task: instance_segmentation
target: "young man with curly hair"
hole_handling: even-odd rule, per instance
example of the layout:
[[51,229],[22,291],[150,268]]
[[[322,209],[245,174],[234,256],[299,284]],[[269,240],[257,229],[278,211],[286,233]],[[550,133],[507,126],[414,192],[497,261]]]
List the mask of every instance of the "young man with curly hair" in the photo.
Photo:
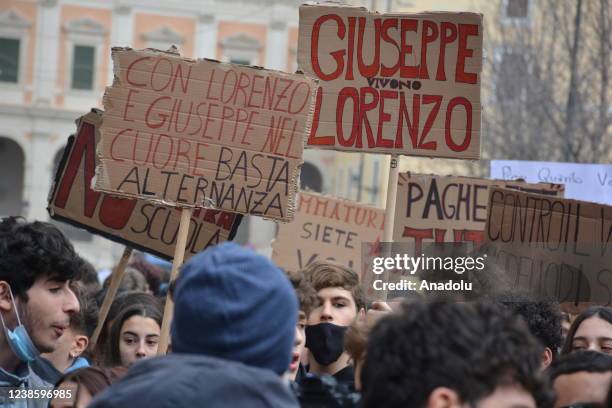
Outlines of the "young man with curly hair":
[[522,294],[512,293],[507,293],[497,297],[497,301],[513,313],[522,317],[528,325],[530,331],[541,344],[544,348],[541,359],[541,368],[546,369],[556,358],[561,348],[563,339],[561,314],[558,303],[553,301],[542,299],[533,299]]
[[454,407],[459,408],[532,408],[548,405],[551,401],[549,393],[539,368],[542,347],[530,333],[522,320],[497,305],[435,302],[406,304],[401,313],[395,313],[381,319],[372,330],[369,337],[365,363],[362,375],[364,408],[397,408],[401,407],[428,408]]
[[[38,388],[50,385],[32,371],[30,365],[41,352],[48,353],[56,350],[60,338],[69,327],[72,316],[79,311],[79,304],[76,296],[71,287],[71,281],[79,276],[83,261],[75,252],[71,244],[58,229],[50,224],[41,222],[25,222],[22,218],[10,217],[0,221],[0,313],[2,328],[0,332],[0,386],[9,387]],[[17,406],[46,406],[46,400],[40,399],[17,401]],[[4,403],[0,394],[0,407]]]

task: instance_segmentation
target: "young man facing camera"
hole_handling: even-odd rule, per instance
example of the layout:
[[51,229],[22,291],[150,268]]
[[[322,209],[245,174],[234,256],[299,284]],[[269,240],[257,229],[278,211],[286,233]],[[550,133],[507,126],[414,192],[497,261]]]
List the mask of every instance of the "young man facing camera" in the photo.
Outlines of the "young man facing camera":
[[[50,224],[39,222],[28,223],[18,218],[10,217],[0,221],[0,322],[2,326],[0,333],[0,386],[28,388],[39,388],[51,385],[33,372],[29,365],[43,352],[53,352],[58,346],[60,338],[69,327],[72,316],[79,311],[79,303],[75,294],[70,287],[71,280],[78,277],[82,263],[72,246],[59,230]],[[28,400],[27,406],[46,406],[47,401],[43,398]],[[25,400],[17,401],[17,406],[25,406]],[[0,406],[4,403],[0,393]]]
[[309,351],[309,372],[316,375],[333,375],[337,382],[351,385],[355,382],[353,368],[349,363],[351,358],[344,349],[344,336],[347,329],[359,316],[365,314],[366,300],[356,272],[342,265],[329,261],[316,261],[303,270],[304,274],[316,291],[319,303],[311,312],[308,317],[308,324],[306,328],[306,346]]

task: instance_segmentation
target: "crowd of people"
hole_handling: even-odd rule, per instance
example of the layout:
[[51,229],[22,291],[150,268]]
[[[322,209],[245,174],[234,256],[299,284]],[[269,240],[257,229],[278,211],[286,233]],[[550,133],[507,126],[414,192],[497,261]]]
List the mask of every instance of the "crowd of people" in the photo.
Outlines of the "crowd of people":
[[[108,289],[91,265],[77,254],[71,244],[55,226],[42,222],[29,222],[14,216],[0,221],[0,407],[249,407],[276,407],[451,408],[612,407],[612,309],[607,306],[587,306],[577,315],[564,314],[558,303],[513,294],[476,302],[457,302],[442,298],[432,300],[418,299],[393,303],[368,301],[355,270],[330,261],[317,261],[298,271],[283,271],[264,256],[228,241],[196,254],[184,264],[176,281],[168,283],[168,274],[139,256],[133,259],[94,344],[93,334],[99,324],[98,311]],[[174,301],[168,353],[158,350],[165,299]]]

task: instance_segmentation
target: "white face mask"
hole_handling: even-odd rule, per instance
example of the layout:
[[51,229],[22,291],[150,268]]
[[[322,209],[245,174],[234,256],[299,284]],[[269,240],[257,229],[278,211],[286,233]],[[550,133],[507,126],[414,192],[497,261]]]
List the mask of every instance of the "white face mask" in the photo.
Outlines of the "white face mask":
[[23,362],[30,363],[36,359],[41,354],[39,352],[33,343],[24,325],[22,325],[12,292],[9,285],[9,291],[14,312],[16,316],[18,324],[12,331],[6,325],[1,312],[0,313],[0,320],[8,343],[15,355]]

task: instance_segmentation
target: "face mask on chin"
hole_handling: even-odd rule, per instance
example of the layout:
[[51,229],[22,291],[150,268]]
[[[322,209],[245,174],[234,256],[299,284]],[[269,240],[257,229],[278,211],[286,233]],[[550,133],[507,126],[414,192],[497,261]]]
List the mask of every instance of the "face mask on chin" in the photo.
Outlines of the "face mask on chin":
[[14,312],[17,319],[17,326],[11,331],[7,326],[0,311],[0,322],[2,325],[6,340],[15,355],[23,362],[30,363],[34,361],[40,354],[39,352],[33,343],[25,327],[21,322],[14,298],[11,290],[9,286],[9,291]]
[[347,327],[345,326],[340,326],[330,323],[321,323],[316,325],[310,325],[306,327],[306,346],[312,354],[314,358],[320,365],[325,366],[329,365],[334,362],[340,357],[344,350],[344,337]]

